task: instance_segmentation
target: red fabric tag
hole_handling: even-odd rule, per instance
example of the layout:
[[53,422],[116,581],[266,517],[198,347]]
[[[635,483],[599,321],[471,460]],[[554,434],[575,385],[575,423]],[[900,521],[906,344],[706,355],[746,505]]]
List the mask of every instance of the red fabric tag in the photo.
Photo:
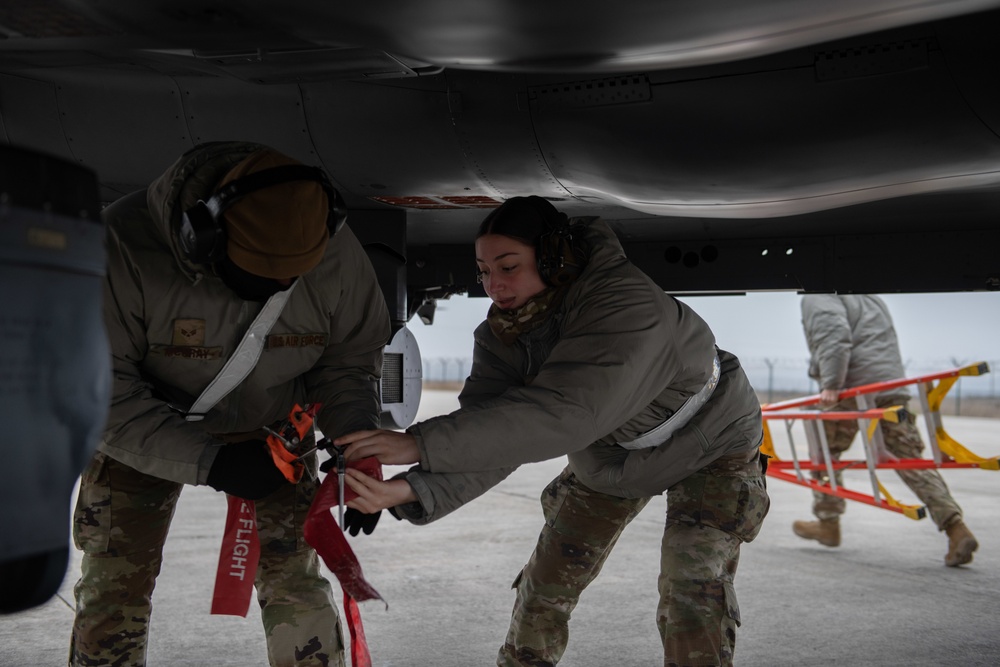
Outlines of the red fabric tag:
[[[304,528],[305,539],[317,552],[341,584],[345,598],[344,606],[347,624],[351,637],[351,658],[353,667],[371,667],[371,660],[357,602],[375,599],[385,601],[381,596],[364,578],[361,567],[342,530],[331,514],[331,509],[339,505],[339,486],[337,473],[331,472],[324,479],[312,503]],[[348,464],[377,479],[382,480],[381,466],[376,459],[370,457]],[[348,485],[345,489],[345,502],[356,496]]]
[[[357,470],[379,481],[383,481],[382,470],[382,466],[375,457],[368,457],[357,461],[347,463],[347,467]],[[336,471],[333,470],[326,476],[333,479],[332,485],[334,494],[332,497],[332,507],[336,507],[339,503],[337,493],[339,490],[339,478]],[[345,503],[359,496],[358,495],[345,481],[344,498]]]
[[357,601],[344,590],[344,607],[351,639],[351,667],[372,667],[372,662],[369,653],[360,614],[360,610]]
[[[305,539],[317,552],[341,584],[344,594],[344,608],[351,639],[351,658],[353,667],[373,667],[357,602],[375,599],[386,601],[364,578],[361,567],[342,530],[331,514],[331,510],[339,505],[339,480],[335,471],[325,477],[311,505],[303,530]],[[253,502],[227,495],[229,507],[220,555],[211,613],[245,616],[249,608],[260,549],[256,529],[255,506]],[[378,480],[382,480],[382,467],[373,456],[347,464]],[[358,496],[352,489],[345,485],[345,502]]]
[[250,603],[260,551],[256,525],[255,505],[253,501],[227,495],[228,511],[222,542],[211,609],[211,614],[246,616]]

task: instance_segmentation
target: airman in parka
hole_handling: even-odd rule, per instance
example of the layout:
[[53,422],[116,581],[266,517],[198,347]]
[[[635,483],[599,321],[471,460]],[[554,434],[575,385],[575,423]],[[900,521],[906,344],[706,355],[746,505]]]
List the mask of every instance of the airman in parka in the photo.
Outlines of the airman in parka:
[[498,665],[556,665],[566,647],[568,619],[583,590],[597,574],[625,525],[657,494],[668,494],[667,521],[661,556],[660,598],[657,620],[663,642],[665,664],[731,664],[740,617],[733,586],[740,545],[755,538],[769,506],[759,452],[763,431],[759,402],[735,356],[717,348],[710,327],[686,305],[669,296],[628,260],[610,228],[598,219],[569,220],[542,197],[511,198],[483,222],[475,247],[484,289],[493,301],[486,321],[476,329],[473,368],[460,395],[461,410],[411,426],[404,435],[385,430],[353,434],[335,441],[348,446],[348,458],[376,455],[384,463],[420,463],[400,478],[383,484],[349,471],[349,483],[360,494],[351,506],[368,513],[390,506],[395,514],[418,524],[436,520],[488,490],[521,464],[568,455],[569,466],[541,494],[546,522],[532,557],[516,580],[517,598],[507,639],[498,656]]
[[[265,146],[238,141],[200,145],[184,154],[147,188],[121,198],[102,213],[108,228],[108,264],[104,312],[114,371],[112,402],[98,451],[83,473],[73,525],[75,543],[84,553],[71,646],[70,665],[144,664],[152,595],[172,514],[183,485],[205,485],[257,503],[257,526],[261,547],[256,583],[271,665],[344,665],[344,645],[339,616],[329,583],[321,574],[316,552],[303,540],[302,525],[317,487],[315,455],[309,457],[301,483],[288,485],[266,451],[263,428],[286,418],[295,404],[324,403],[317,424],[330,436],[379,425],[378,389],[383,347],[389,335],[388,312],[368,258],[348,227],[332,230],[330,193],[314,177],[256,187],[218,213],[224,241],[222,256],[209,263],[194,262],[179,237],[185,212],[218,194],[222,186],[298,162]],[[182,414],[220,372],[269,298],[280,292],[291,293],[267,335],[265,348],[248,375],[197,422]]]
[[[903,378],[905,374],[898,340],[891,315],[885,302],[876,295],[846,294],[806,294],[801,299],[802,324],[811,355],[809,375],[820,384],[820,405],[827,409],[858,410],[858,401],[854,398],[838,401],[842,389]],[[936,470],[898,470],[897,474],[925,505],[932,521],[948,537],[948,549],[944,558],[946,566],[957,567],[971,562],[979,542],[964,522],[962,509],[952,495],[944,479]],[[813,511],[817,521],[793,521],[793,532],[804,539],[815,540],[827,547],[838,547],[841,541],[840,520],[846,509],[845,499],[813,491]],[[884,419],[878,422],[886,449],[896,458],[921,458],[924,447],[912,412],[906,412],[897,424]],[[824,429],[831,456],[836,461],[849,449],[859,429],[857,420],[824,421]],[[872,398],[877,407],[907,406],[911,395],[905,386],[876,394]],[[811,471],[812,478],[825,483],[829,482],[825,471]],[[834,472],[837,483],[841,483],[842,472]]]

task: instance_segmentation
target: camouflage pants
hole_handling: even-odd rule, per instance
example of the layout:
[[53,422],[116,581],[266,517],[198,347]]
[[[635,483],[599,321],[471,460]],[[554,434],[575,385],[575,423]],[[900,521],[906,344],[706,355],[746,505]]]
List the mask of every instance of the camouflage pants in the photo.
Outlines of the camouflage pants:
[[[944,480],[936,470],[896,470],[897,474],[927,508],[931,518],[940,531],[962,516],[961,509],[952,497]],[[892,423],[881,419],[879,423],[886,447],[891,454],[899,458],[919,458],[924,448],[913,414],[908,413],[907,418],[898,423]],[[858,420],[824,421],[824,428],[832,460],[839,460],[842,454],[849,449],[859,429]],[[813,491],[813,514],[821,519],[835,519],[845,512],[847,502],[842,498]],[[836,404],[835,410],[853,411],[858,409],[856,399],[849,399]],[[825,470],[811,472],[813,479],[826,483],[830,480]],[[879,399],[875,402],[880,408],[899,404],[899,400]],[[838,485],[842,484],[842,471],[836,471],[835,476]]]
[[[74,541],[83,554],[81,577],[75,586],[76,608],[69,661],[72,666],[109,665],[131,667],[145,666],[148,628],[155,580],[160,570],[163,546],[183,484],[145,475],[98,452],[83,472],[73,523]],[[344,666],[344,646],[340,620],[329,583],[320,573],[318,556],[302,537],[302,525],[317,487],[314,461],[299,485],[289,485],[256,503],[261,553],[255,582],[268,648],[270,666]]]
[[[733,583],[742,543],[754,540],[770,505],[757,451],[721,458],[668,490],[666,525],[662,540],[657,623],[664,649],[664,665],[731,666],[740,616]],[[650,498],[624,499],[589,490],[567,469],[546,488],[541,497],[545,522],[532,557],[513,582],[517,593],[508,635],[496,661],[500,667],[556,665],[566,650],[569,618],[582,593],[599,572],[626,525],[639,514]]]

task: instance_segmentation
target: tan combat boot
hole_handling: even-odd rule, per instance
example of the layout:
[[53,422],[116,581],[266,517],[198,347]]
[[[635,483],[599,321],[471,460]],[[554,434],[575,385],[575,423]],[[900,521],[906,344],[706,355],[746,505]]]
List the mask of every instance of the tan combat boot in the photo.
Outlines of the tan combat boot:
[[824,546],[833,547],[839,546],[841,540],[839,523],[839,519],[823,519],[818,521],[797,521],[793,522],[793,530],[795,534],[802,538],[815,540]]
[[949,540],[949,550],[945,557],[945,566],[954,567],[968,563],[973,560],[973,552],[977,550],[978,543],[974,536],[961,519],[959,519],[946,526],[945,531]]

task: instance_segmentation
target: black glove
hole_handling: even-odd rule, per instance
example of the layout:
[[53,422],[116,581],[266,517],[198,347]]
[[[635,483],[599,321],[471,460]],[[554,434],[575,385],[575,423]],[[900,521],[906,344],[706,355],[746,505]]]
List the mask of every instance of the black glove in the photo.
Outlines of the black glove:
[[357,536],[362,529],[365,535],[369,535],[373,532],[378,522],[382,512],[381,510],[372,514],[367,514],[353,508],[347,507],[344,513],[344,524],[343,528],[348,531],[353,536]]
[[334,451],[333,456],[320,464],[319,470],[324,473],[328,473],[332,470],[337,469],[337,461],[338,457]]
[[208,475],[207,484],[218,491],[249,500],[258,500],[276,491],[287,481],[275,465],[265,441],[261,440],[251,440],[243,442],[227,444],[220,449]]
[[325,451],[332,455],[330,458],[320,464],[319,468],[320,472],[329,473],[331,469],[336,467],[338,459],[346,447],[337,447],[332,445],[332,440],[325,436],[316,443],[317,450],[321,451]]

